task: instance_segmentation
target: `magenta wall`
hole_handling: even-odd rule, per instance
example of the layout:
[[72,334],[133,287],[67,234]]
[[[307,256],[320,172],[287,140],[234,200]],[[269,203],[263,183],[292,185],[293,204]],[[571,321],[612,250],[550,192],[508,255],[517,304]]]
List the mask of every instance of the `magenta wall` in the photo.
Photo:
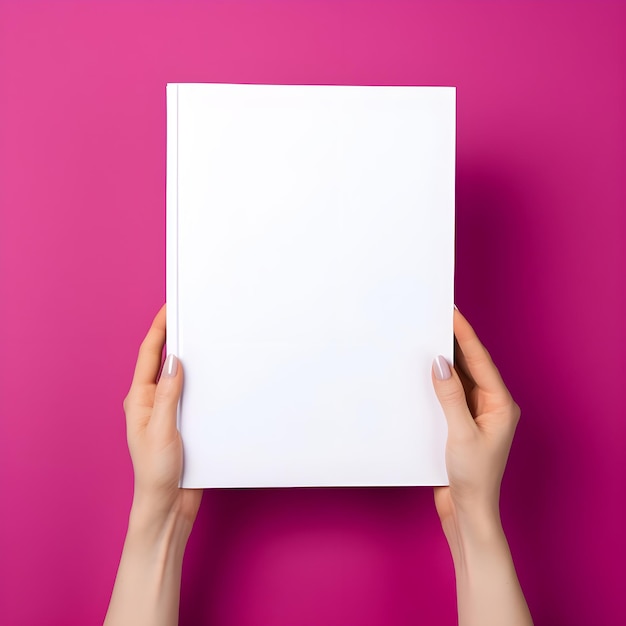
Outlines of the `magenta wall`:
[[[626,164],[626,4],[601,2],[288,2],[38,2],[0,1],[0,623],[10,626],[96,624],[104,616],[121,548],[133,486],[122,408],[139,342],[164,296],[165,82],[173,81],[450,85],[458,87],[457,302],[492,352],[523,413],[504,484],[503,517],[520,577],[537,624],[580,626],[619,624],[623,618],[626,500],[624,451]],[[206,494],[188,550],[183,582],[182,623],[238,626],[454,624],[455,608],[452,565],[428,489],[227,491]]]

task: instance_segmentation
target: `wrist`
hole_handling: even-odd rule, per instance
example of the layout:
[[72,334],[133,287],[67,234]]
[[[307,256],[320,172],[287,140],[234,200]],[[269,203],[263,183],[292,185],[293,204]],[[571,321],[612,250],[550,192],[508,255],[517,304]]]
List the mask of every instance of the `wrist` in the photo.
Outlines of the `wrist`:
[[502,525],[499,512],[488,509],[477,509],[470,512],[466,511],[442,521],[442,527],[448,543],[453,560],[457,585],[465,586],[473,580],[479,579],[486,572],[496,571],[506,573],[513,567],[508,543]]
[[467,508],[455,507],[452,513],[441,519],[441,524],[455,562],[463,556],[487,549],[492,546],[500,545],[503,541],[506,542],[498,507],[485,505]]
[[127,538],[146,549],[158,548],[167,550],[174,556],[182,558],[186,544],[192,529],[193,522],[176,510],[162,511],[142,500],[135,499],[130,510]]
[[105,624],[128,624],[139,625],[177,624],[183,558],[192,523],[184,515],[174,512],[162,515],[155,508],[135,498],[131,509],[126,537],[114,589]]

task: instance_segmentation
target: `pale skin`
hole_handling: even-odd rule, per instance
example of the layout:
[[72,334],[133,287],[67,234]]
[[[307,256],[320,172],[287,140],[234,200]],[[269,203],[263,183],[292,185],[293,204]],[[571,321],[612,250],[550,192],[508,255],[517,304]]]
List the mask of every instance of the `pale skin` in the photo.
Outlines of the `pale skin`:
[[[465,318],[455,309],[456,365],[452,367],[440,356],[433,363],[432,381],[448,422],[446,461],[450,487],[435,487],[435,505],[451,552],[455,570],[459,626],[527,626],[533,623],[519,583],[501,522],[499,508],[500,486],[520,412],[488,353]],[[128,444],[134,470],[135,489],[126,538],[108,611],[104,622],[105,626],[175,626],[178,622],[182,562],[184,552],[202,497],[202,491],[178,488],[182,467],[182,442],[176,426],[176,406],[182,390],[183,368],[173,355],[168,356],[160,376],[162,351],[165,344],[165,304],[157,315],[140,348],[131,387],[124,401]]]

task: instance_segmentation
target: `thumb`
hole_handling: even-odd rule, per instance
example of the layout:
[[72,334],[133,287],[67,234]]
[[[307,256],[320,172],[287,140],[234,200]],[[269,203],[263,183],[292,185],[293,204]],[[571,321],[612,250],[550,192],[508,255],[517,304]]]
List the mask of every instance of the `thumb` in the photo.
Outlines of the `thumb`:
[[155,392],[152,414],[149,421],[148,428],[165,436],[173,436],[177,428],[177,408],[182,390],[183,380],[183,374],[180,362],[174,354],[169,354],[165,360]]
[[451,367],[443,356],[439,355],[433,362],[432,371],[432,379],[435,392],[443,409],[448,424],[449,432],[458,432],[475,424],[468,407],[464,389],[461,381],[456,371]]

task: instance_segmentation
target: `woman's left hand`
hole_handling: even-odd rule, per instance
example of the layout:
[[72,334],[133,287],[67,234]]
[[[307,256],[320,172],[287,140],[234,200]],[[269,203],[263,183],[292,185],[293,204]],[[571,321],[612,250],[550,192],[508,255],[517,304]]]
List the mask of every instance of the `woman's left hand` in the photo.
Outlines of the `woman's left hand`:
[[176,424],[177,408],[183,385],[183,371],[180,363],[174,355],[169,355],[163,365],[160,379],[161,360],[166,337],[166,305],[162,306],[140,347],[132,383],[123,404],[126,417],[128,445],[134,470],[135,484],[133,511],[138,512],[156,522],[164,521],[173,514],[189,525],[189,531],[196,517],[202,496],[202,489],[184,489],[179,487],[183,464],[182,440]]
[[140,348],[131,387],[124,401],[127,426],[127,440],[134,470],[134,495],[126,537],[111,599],[105,620],[105,626],[173,626],[178,623],[182,566],[185,548],[197,514],[202,496],[202,490],[182,489],[179,485],[183,464],[182,442],[176,423],[178,402],[182,391],[183,374],[181,365],[173,355],[167,357],[159,379],[166,327],[166,310],[164,305],[155,318]]

